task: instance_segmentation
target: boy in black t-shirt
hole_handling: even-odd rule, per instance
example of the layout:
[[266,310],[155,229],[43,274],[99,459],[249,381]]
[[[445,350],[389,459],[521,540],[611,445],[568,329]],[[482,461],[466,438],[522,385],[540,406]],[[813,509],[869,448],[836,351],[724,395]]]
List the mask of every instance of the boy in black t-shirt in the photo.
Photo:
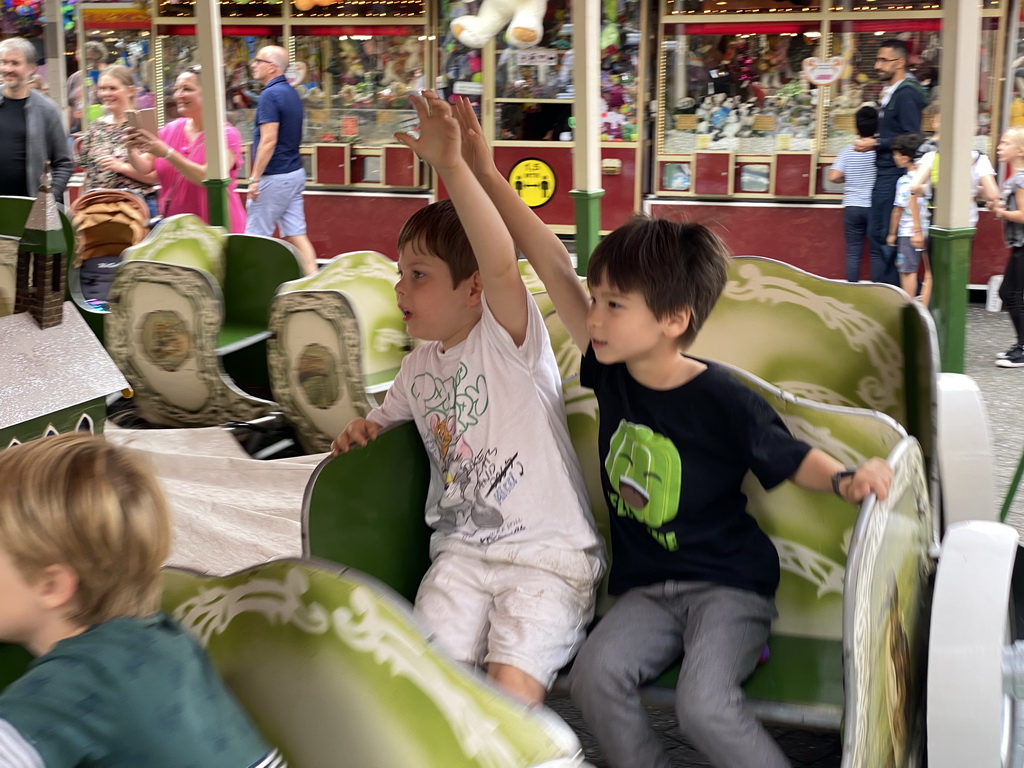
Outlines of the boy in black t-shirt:
[[892,479],[891,467],[876,457],[852,472],[826,454],[794,438],[769,404],[715,364],[684,355],[726,285],[728,254],[722,242],[704,226],[636,217],[606,237],[595,250],[588,268],[589,298],[560,240],[532,213],[498,172],[470,104],[461,98],[456,106],[467,161],[496,206],[515,241],[540,276],[566,328],[584,354],[580,381],[595,391],[600,407],[599,454],[603,460],[602,483],[609,506],[613,555],[610,590],[621,598],[600,622],[578,655],[570,680],[573,697],[597,737],[612,767],[666,768],[670,761],[647,721],[637,690],[683,654],[676,701],[681,730],[719,768],[788,765],[784,755],[746,706],[740,684],[753,671],[769,634],[779,576],[779,558],[770,540],[748,513],[740,482],[750,469],[767,489],[789,479],[810,490],[833,491],[852,504],[872,493],[886,499]]

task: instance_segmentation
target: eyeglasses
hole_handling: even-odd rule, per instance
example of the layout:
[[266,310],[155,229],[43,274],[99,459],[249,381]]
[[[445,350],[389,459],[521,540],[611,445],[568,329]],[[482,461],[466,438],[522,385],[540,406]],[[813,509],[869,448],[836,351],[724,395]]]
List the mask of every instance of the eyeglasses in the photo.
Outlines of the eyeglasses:
[[274,63],[269,60],[261,58],[253,58],[252,63],[256,64],[263,63],[268,63],[266,64]]
[[879,57],[875,59],[875,64],[891,63],[900,59],[896,58],[887,58]]

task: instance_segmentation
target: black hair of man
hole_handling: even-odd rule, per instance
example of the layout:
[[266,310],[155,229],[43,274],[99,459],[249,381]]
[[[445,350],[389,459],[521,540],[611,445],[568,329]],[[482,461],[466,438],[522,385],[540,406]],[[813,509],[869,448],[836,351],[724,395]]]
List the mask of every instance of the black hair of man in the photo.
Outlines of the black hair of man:
[[889,49],[893,51],[896,57],[904,59],[905,63],[909,61],[909,48],[905,42],[896,38],[891,38],[883,41],[879,46],[879,50],[884,49]]

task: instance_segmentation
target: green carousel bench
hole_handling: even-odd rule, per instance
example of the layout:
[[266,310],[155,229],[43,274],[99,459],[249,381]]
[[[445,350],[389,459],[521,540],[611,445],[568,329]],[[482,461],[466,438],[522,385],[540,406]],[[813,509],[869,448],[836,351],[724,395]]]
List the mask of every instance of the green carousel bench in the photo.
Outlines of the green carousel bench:
[[[547,709],[525,707],[431,648],[407,604],[378,582],[354,570],[312,560],[279,559],[224,576],[210,576],[171,567],[164,569],[162,608],[186,628],[207,651],[216,669],[270,743],[278,747],[292,768],[390,768],[397,765],[425,768],[572,768],[585,766],[579,741],[568,726]],[[0,689],[21,675],[29,659],[18,647],[0,644]]]
[[111,289],[105,331],[107,350],[133,386],[140,415],[153,423],[180,427],[209,426],[258,418],[275,409],[275,404],[242,389],[269,393],[269,378],[266,368],[266,343],[269,338],[269,307],[278,286],[300,276],[299,262],[294,247],[282,241],[254,235],[226,234],[219,228],[208,226],[196,216],[185,214],[164,219],[141,243],[125,250]]
[[[751,511],[779,548],[782,574],[767,663],[758,667],[745,686],[755,712],[768,721],[842,729],[852,755],[875,748],[868,735],[895,712],[910,723],[922,678],[928,578],[938,531],[925,454],[902,422],[910,423],[933,446],[934,334],[929,317],[898,291],[884,286],[843,286],[767,260],[742,257],[731,264],[728,291],[744,310],[761,305],[748,319],[758,332],[744,334],[730,323],[730,300],[724,296],[699,337],[706,350],[709,336],[717,340],[707,357],[740,360],[754,349],[754,367],[780,382],[803,382],[805,394],[827,394],[824,403],[796,395],[735,367],[734,375],[769,399],[794,433],[849,465],[873,456],[889,456],[896,467],[896,481],[888,503],[867,503],[860,512],[832,496],[808,492],[788,483],[767,494],[751,476],[744,484]],[[371,572],[411,601],[428,563],[429,531],[422,521],[429,463],[414,426],[405,425],[382,435],[367,447],[324,462],[315,472],[305,494],[302,528],[304,552]],[[607,518],[599,477],[596,400],[574,377],[580,356],[539,285],[530,283],[530,269],[522,268],[546,321],[561,372],[570,434],[581,461],[598,527],[607,538]],[[904,647],[887,639],[891,633],[910,638],[910,656],[889,665],[900,670],[901,694],[894,702],[869,687],[876,669]],[[650,703],[671,705],[676,671],[670,670],[643,691]],[[775,295],[768,302],[743,294],[764,275]],[[606,612],[611,600],[601,589],[597,616]],[[815,358],[806,354],[825,347],[829,354]],[[886,764],[882,758],[849,765]],[[884,386],[896,391],[885,395],[871,391]],[[891,413],[869,406],[869,397]],[[826,299],[813,299],[825,287]]]

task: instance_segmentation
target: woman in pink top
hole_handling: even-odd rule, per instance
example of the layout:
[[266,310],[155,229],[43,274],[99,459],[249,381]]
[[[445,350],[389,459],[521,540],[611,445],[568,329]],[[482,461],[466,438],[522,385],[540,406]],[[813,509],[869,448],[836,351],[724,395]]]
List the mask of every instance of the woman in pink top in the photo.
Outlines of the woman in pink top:
[[[196,214],[209,223],[206,188],[202,184],[207,175],[202,117],[202,92],[199,79],[200,66],[193,66],[183,71],[176,80],[174,94],[179,118],[161,128],[157,137],[140,128],[130,132],[131,153],[129,158],[136,169],[144,173],[155,169],[160,184],[159,197],[159,214],[164,217],[185,213]],[[236,188],[238,172],[242,163],[240,133],[232,126],[226,123],[224,127],[227,147],[234,159],[227,192],[230,232],[241,233],[245,231],[246,213]]]

